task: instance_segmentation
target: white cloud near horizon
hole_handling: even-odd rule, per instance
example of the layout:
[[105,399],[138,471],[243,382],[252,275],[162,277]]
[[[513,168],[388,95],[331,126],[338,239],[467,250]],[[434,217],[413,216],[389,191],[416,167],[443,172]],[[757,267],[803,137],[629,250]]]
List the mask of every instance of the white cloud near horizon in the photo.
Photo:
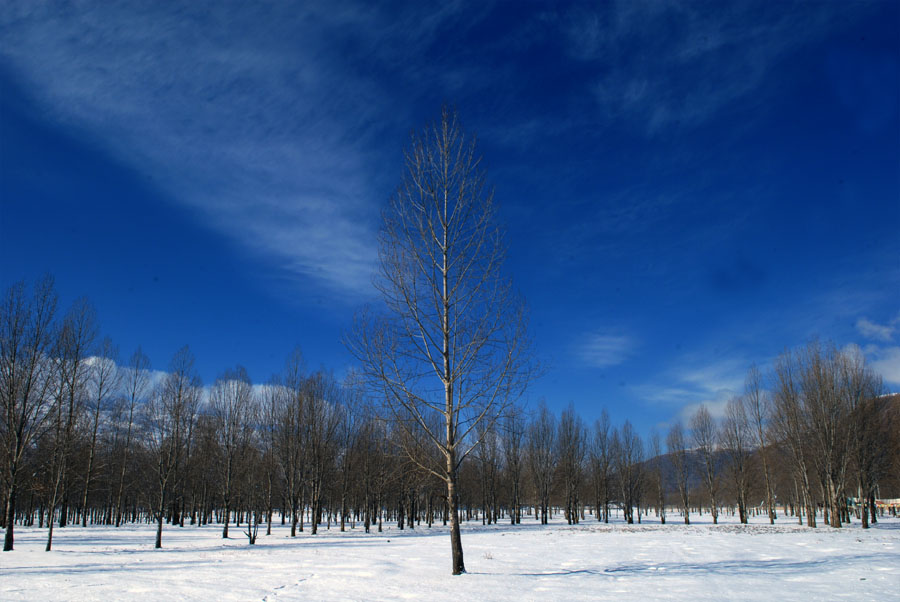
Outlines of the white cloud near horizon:
[[[726,359],[710,362],[692,361],[683,363],[663,372],[656,380],[658,384],[652,383],[633,387],[636,396],[647,402],[673,408],[672,421],[680,421],[686,425],[700,406],[705,405],[714,418],[722,418],[730,398],[743,394],[745,379],[752,362],[742,359]],[[880,375],[890,390],[900,384],[900,346],[881,346],[872,344],[861,347],[851,344],[847,348],[855,348],[866,357],[869,366]],[[764,377],[769,370],[765,365],[759,365]]]
[[889,385],[900,386],[900,346],[892,346],[882,347],[874,345],[864,347],[863,349],[870,367],[878,374],[882,377],[883,381]]
[[892,343],[900,326],[900,313],[883,324],[879,323],[864,316],[858,319],[855,326],[857,331],[868,340],[877,342],[857,347],[865,356],[870,367],[881,376],[886,384],[895,386],[900,385],[900,347]]

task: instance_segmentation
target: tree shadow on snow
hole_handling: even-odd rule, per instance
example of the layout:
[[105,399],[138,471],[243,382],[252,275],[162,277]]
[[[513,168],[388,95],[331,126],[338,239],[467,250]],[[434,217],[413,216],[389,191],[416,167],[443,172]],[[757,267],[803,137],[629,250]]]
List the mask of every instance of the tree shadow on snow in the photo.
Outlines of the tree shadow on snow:
[[692,563],[656,563],[626,564],[605,568],[562,569],[554,571],[512,573],[478,572],[473,571],[469,574],[475,574],[499,576],[503,575],[527,577],[552,577],[590,575],[604,575],[617,578],[624,575],[637,576],[661,576],[685,574],[699,575],[703,574],[732,576],[744,573],[767,573],[771,574],[794,573],[807,573],[816,567],[827,565],[841,566],[849,562],[875,563],[881,558],[875,554],[860,555],[854,554],[819,559],[803,560],[727,560],[714,562]]

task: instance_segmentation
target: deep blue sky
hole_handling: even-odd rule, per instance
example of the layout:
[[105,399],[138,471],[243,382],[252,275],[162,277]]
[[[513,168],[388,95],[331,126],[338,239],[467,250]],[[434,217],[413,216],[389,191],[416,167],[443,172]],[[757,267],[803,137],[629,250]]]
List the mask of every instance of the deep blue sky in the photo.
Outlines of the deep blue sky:
[[53,272],[64,304],[87,294],[125,357],[140,343],[160,370],[179,346],[190,343],[205,381],[238,362],[258,381],[265,380],[299,344],[310,364],[343,373],[352,363],[339,341],[358,306],[378,302],[371,285],[379,212],[401,179],[403,149],[410,131],[437,117],[443,101],[458,108],[464,127],[477,135],[507,233],[509,272],[530,305],[534,346],[548,370],[528,395],[558,408],[570,403],[589,421],[606,405],[616,422],[629,417],[643,430],[683,416],[704,401],[716,411],[741,385],[751,362],[766,367],[779,352],[815,336],[861,347],[892,390],[900,389],[900,18],[897,2],[626,2],[592,3],[422,3],[268,3],[253,9],[242,3],[108,3],[5,2],[0,9],[0,285]]

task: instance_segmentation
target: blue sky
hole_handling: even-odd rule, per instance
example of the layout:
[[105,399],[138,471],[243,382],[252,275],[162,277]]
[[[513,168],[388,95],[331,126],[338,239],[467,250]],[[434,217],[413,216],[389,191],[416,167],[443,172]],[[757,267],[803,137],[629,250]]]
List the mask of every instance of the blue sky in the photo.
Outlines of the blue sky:
[[766,367],[779,352],[815,336],[861,347],[892,390],[900,390],[900,16],[897,2],[559,3],[328,3],[151,3],[2,3],[0,18],[0,285],[52,271],[64,303],[86,294],[97,307],[103,329],[127,355],[140,343],[160,369],[182,344],[190,344],[207,383],[227,367],[243,363],[255,381],[266,380],[298,344],[312,367],[324,366],[342,375],[353,363],[339,341],[360,305],[377,302],[372,284],[380,212],[402,177],[402,153],[410,132],[436,117],[444,101],[458,108],[464,128],[476,134],[507,234],[508,271],[530,306],[533,343],[547,370],[528,395],[560,409],[570,402],[590,421],[606,406],[615,420],[631,419],[642,431],[685,415],[702,402],[718,408],[737,391],[751,362]]

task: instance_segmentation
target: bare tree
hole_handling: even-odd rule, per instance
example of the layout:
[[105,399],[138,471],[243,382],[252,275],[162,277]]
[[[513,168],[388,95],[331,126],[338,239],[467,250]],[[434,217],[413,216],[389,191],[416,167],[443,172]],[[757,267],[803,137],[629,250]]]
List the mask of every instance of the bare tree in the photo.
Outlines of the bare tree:
[[758,368],[754,364],[750,369],[746,378],[743,398],[750,422],[757,451],[762,463],[765,487],[767,514],[772,525],[776,518],[775,499],[770,464],[770,449],[772,445],[769,435],[770,430],[769,425],[771,410],[771,401],[763,386],[762,376]]
[[793,461],[795,482],[798,486],[799,501],[805,506],[808,527],[816,527],[816,512],[810,484],[810,461],[807,437],[809,429],[808,420],[803,409],[801,387],[801,376],[802,364],[794,353],[786,351],[777,358],[775,367],[774,412],[775,424],[779,437],[790,451]]
[[155,461],[157,484],[153,510],[157,524],[155,548],[161,548],[163,523],[166,506],[179,466],[187,450],[188,442],[198,408],[201,390],[199,377],[194,367],[194,359],[188,347],[184,347],[175,354],[169,368],[169,372],[146,406],[145,440]]
[[71,448],[75,433],[76,422],[83,406],[88,376],[87,358],[96,336],[96,314],[90,303],[83,298],[76,301],[65,316],[58,337],[56,353],[58,365],[58,377],[54,432],[54,449],[51,461],[51,489],[48,505],[48,536],[45,551],[52,550],[53,527],[53,517],[58,505],[62,503],[59,515],[60,527],[65,527],[68,517],[69,473]]
[[703,475],[710,501],[710,509],[714,524],[717,524],[718,516],[718,489],[719,485],[718,474],[718,466],[716,460],[717,443],[719,438],[718,429],[714,420],[705,405],[701,405],[693,416],[691,422],[692,437],[703,464]]
[[851,429],[852,423],[848,418],[851,406],[850,389],[855,386],[850,381],[850,358],[838,350],[833,344],[823,345],[816,340],[806,346],[801,355],[802,369],[801,380],[803,408],[809,428],[809,438],[814,450],[812,457],[823,486],[825,497],[826,522],[832,527],[841,528],[841,511],[845,501],[845,483],[850,456],[850,447],[853,436]]
[[[259,441],[262,448],[262,462],[266,478],[266,493],[265,497],[267,529],[265,535],[271,535],[272,520],[274,503],[273,498],[278,483],[283,482],[278,471],[278,440],[280,413],[282,409],[283,388],[279,386],[277,377],[262,388],[262,394],[259,402],[258,413],[260,417],[261,431],[259,435]],[[282,507],[282,521],[286,508]]]
[[0,426],[5,463],[3,476],[6,493],[4,551],[12,551],[14,546],[14,523],[22,464],[51,415],[54,362],[49,357],[53,339],[53,322],[57,301],[52,279],[48,276],[35,285],[31,298],[27,298],[25,282],[18,282],[7,290],[0,313],[0,400],[2,404],[3,420]]
[[595,420],[593,436],[591,442],[590,454],[594,488],[597,519],[609,523],[609,507],[611,488],[610,470],[611,462],[610,439],[610,421],[608,411],[604,408],[599,419]]
[[[263,435],[261,425],[263,408],[258,397],[251,391],[246,398],[247,402],[237,412],[244,421],[245,427],[235,439],[240,450],[235,456],[236,472],[236,480],[243,495],[239,499],[246,511],[246,527],[243,534],[248,538],[249,545],[255,545],[260,525],[266,512],[267,494],[262,484],[266,476],[265,471],[261,471],[257,468],[263,463],[264,445],[261,439]],[[239,367],[238,372],[244,371]]]
[[[291,516],[291,537],[295,537],[298,529],[298,524],[302,515],[301,498],[305,477],[305,423],[306,417],[304,364],[300,350],[295,350],[288,358],[283,379],[273,379],[270,384],[274,397],[273,403],[277,406],[276,439],[277,456],[284,473],[286,494],[289,503]],[[302,532],[302,523],[299,527]]]
[[690,524],[689,511],[690,511],[689,488],[689,480],[690,468],[685,439],[684,430],[680,420],[672,426],[667,437],[667,448],[670,455],[681,500],[682,511],[685,524]]
[[222,494],[224,518],[222,538],[228,538],[230,513],[233,509],[232,495],[236,472],[242,460],[252,433],[253,426],[251,420],[254,403],[252,397],[252,388],[246,370],[239,365],[235,370],[226,370],[213,384],[210,394],[210,406],[214,429],[219,445],[219,456],[218,460],[219,478]]
[[129,367],[124,376],[124,385],[128,408],[127,412],[128,416],[125,437],[121,459],[121,464],[115,504],[116,517],[115,522],[117,528],[121,525],[123,509],[123,496],[129,456],[131,452],[135,415],[135,411],[139,402],[144,402],[149,386],[149,376],[150,364],[149,359],[139,347],[133,354],[129,363]]
[[540,518],[541,524],[547,524],[549,519],[550,501],[555,464],[555,455],[556,421],[554,416],[547,407],[545,401],[540,402],[538,413],[529,426],[527,436],[527,441],[529,465],[538,502],[535,509],[535,517]]
[[262,485],[263,475],[254,468],[261,460],[258,447],[248,444],[246,451],[241,457],[242,467],[241,473],[244,486],[244,504],[246,508],[246,526],[242,533],[248,538],[248,545],[255,545],[258,536],[259,528],[265,512],[264,507],[265,496]]
[[[644,448],[642,440],[630,422],[626,420],[621,430],[613,429],[610,443],[611,453],[620,491],[620,501],[627,524],[632,524],[634,520],[634,511],[641,501],[644,476],[643,472]],[[640,513],[637,519],[640,523]]]
[[345,531],[347,515],[349,511],[348,498],[350,494],[351,482],[358,458],[360,437],[361,418],[365,405],[365,397],[361,382],[357,374],[352,372],[346,377],[343,387],[342,403],[339,409],[339,420],[336,437],[338,444],[338,467],[340,478],[339,488],[340,504],[340,531]]
[[[846,373],[850,412],[849,418],[853,435],[851,446],[857,481],[857,493],[862,528],[867,529],[870,522],[869,501],[873,498],[880,479],[889,469],[889,451],[891,434],[896,432],[897,427],[892,418],[892,413],[887,411],[881,378],[865,365],[865,359],[859,352],[847,358]],[[871,518],[873,522],[877,520],[872,512]]]
[[475,453],[480,468],[482,500],[482,524],[491,524],[497,522],[498,514],[496,487],[500,470],[501,458],[499,437],[496,431],[496,426],[487,422],[483,422],[477,429],[477,433],[480,443]]
[[659,433],[654,430],[651,434],[650,441],[651,453],[653,457],[653,468],[655,479],[657,498],[657,513],[660,518],[661,524],[666,524],[666,491],[662,464],[663,458],[661,440]]
[[334,465],[335,451],[334,447],[341,417],[336,405],[341,395],[340,387],[331,375],[319,371],[308,377],[305,388],[306,404],[305,434],[306,432],[305,459],[307,464],[311,512],[311,532],[314,536],[318,530],[318,525],[321,521],[322,499],[328,475]]
[[380,496],[385,478],[387,459],[382,452],[387,440],[384,423],[377,419],[374,409],[371,405],[367,405],[364,410],[364,415],[359,435],[360,467],[362,483],[362,502],[364,510],[363,518],[365,532],[369,533],[372,525],[378,520],[379,532],[381,531],[380,514],[377,510],[380,503]]
[[751,450],[751,441],[752,435],[750,423],[747,413],[744,399],[740,397],[733,397],[727,403],[721,431],[721,440],[729,459],[729,467],[735,487],[740,522],[745,525],[748,521],[747,506],[747,499],[749,484],[749,462]]
[[508,410],[502,426],[503,430],[502,444],[504,453],[506,470],[510,486],[510,518],[511,524],[521,524],[521,487],[523,467],[524,440],[525,434],[525,422],[521,409],[516,405],[512,405]]
[[[98,354],[92,358],[89,368],[89,381],[91,393],[91,411],[90,422],[91,426],[88,461],[85,472],[82,505],[82,509],[86,510],[88,506],[88,496],[95,466],[97,439],[101,413],[110,403],[112,395],[116,394],[120,385],[121,377],[118,368],[118,348],[113,345],[111,339],[107,337],[101,342]],[[87,526],[87,512],[82,510],[82,528]]]
[[563,411],[559,422],[557,440],[557,455],[559,468],[565,491],[565,499],[564,514],[569,524],[577,524],[579,520],[579,502],[578,495],[583,477],[586,446],[585,442],[586,438],[585,429],[581,418],[575,412],[574,407],[571,403],[568,408]]
[[[423,465],[446,483],[451,526],[452,574],[465,572],[459,525],[457,480],[461,463],[477,443],[476,428],[480,422],[495,422],[504,408],[519,397],[530,376],[524,309],[512,294],[509,282],[501,274],[504,253],[501,232],[494,222],[492,194],[487,192],[473,140],[461,131],[456,114],[445,108],[439,121],[414,137],[406,154],[406,173],[401,187],[385,213],[380,243],[380,279],[375,283],[386,304],[388,315],[372,318],[363,315],[349,347],[362,364],[364,373],[385,397],[389,409],[402,429],[408,416],[420,426],[445,460],[439,471]],[[432,415],[440,417],[441,430],[434,433]]]

